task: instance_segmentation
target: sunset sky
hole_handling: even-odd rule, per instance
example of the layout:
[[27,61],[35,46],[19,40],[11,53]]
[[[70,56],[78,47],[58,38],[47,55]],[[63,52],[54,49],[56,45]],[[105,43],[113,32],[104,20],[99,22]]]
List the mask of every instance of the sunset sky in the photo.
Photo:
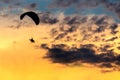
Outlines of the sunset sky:
[[[0,58],[0,80],[89,80],[120,80],[120,75],[119,77],[120,71],[120,42],[119,40],[120,36],[120,31],[119,33],[120,27],[120,0],[0,0]],[[37,13],[40,18],[40,25],[35,25],[34,21],[28,16],[25,16],[23,20],[20,20],[20,15],[28,11],[33,11]],[[66,46],[54,48],[55,44],[56,45],[60,46],[61,44]],[[31,39],[32,37],[35,41],[35,43],[31,43],[29,39]],[[48,44],[42,47],[43,44]],[[57,52],[58,55],[54,54]],[[107,54],[109,55],[104,55]]]
[[[116,18],[117,18],[115,12],[110,10],[107,8],[106,8],[105,4],[110,3],[115,3],[119,4],[119,0],[95,0],[97,1],[90,0],[92,1],[84,0],[66,0],[68,1],[64,0],[61,1],[57,0],[16,0],[18,1],[14,0],[1,0],[0,5],[0,13],[3,14],[18,14],[16,13],[20,14],[22,11],[27,10],[36,10],[40,12],[43,11],[41,12],[46,11],[44,12],[49,11],[54,13],[63,12],[66,14],[79,14],[83,15],[90,14],[104,14],[108,15],[113,16]],[[97,5],[95,7],[95,4],[99,4]]]

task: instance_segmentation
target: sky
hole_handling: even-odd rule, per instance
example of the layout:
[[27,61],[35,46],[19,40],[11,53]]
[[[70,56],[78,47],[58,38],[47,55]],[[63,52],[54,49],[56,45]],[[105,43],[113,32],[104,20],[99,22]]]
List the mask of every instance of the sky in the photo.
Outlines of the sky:
[[[14,0],[1,0],[0,3],[0,17],[3,17],[7,15],[8,16],[0,21],[1,23],[5,21],[3,20],[7,20],[15,22],[14,19],[15,17],[16,21],[20,22],[19,19],[20,15],[24,13],[25,12],[29,11],[42,12],[51,12],[54,16],[54,14],[58,16],[60,14],[58,13],[63,13],[65,15],[72,15],[76,14],[80,16],[91,15],[105,15],[113,18],[116,22],[120,23],[120,17],[119,19],[120,13],[120,9],[119,11],[120,5],[120,1],[118,0],[89,0],[91,1],[87,0],[61,0],[63,1],[57,0],[16,0],[18,1]],[[7,23],[3,25],[7,26],[5,25],[12,26],[14,25],[10,23],[9,24]],[[17,23],[16,23],[16,24],[20,25]],[[16,16],[17,14],[17,18]],[[29,25],[29,22],[28,23]]]
[[[0,3],[0,13],[3,14],[20,14],[24,11],[32,10],[32,11],[34,10],[40,12],[49,12],[56,13],[63,12],[68,15],[72,14],[87,15],[91,14],[100,15],[104,14],[105,15],[112,16],[115,20],[119,22],[120,21],[118,17],[119,13],[120,12],[116,12],[116,6],[119,10],[120,1],[118,0],[90,0],[92,1],[86,0],[61,0],[63,1],[57,0],[16,0],[18,1],[14,0],[1,0]],[[113,8],[113,10],[111,10],[107,7],[106,7],[107,5]],[[112,3],[116,3],[114,4],[112,6]],[[119,5],[117,6],[114,5]]]
[[[0,80],[89,80],[120,80],[120,51],[120,23],[119,25],[120,19],[120,0],[0,0],[0,58]],[[53,13],[46,17],[46,13],[39,15],[41,22],[39,25],[34,25],[34,21],[30,20],[29,16],[24,17],[24,19],[20,21],[20,15],[26,11],[45,12],[49,12]],[[33,43],[29,41],[32,38],[36,41]],[[113,21],[116,20],[116,22]],[[74,15],[76,16],[71,16]]]

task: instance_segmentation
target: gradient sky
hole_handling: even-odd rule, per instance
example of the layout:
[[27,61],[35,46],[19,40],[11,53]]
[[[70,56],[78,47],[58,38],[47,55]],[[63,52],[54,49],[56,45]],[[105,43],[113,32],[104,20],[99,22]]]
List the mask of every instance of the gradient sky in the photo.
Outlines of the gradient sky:
[[[58,0],[1,0],[0,3],[0,14],[9,14],[7,13],[12,14],[10,13],[14,14],[17,13],[21,13],[22,11],[27,9],[28,10],[32,10],[43,11],[41,12],[46,11],[44,12],[49,11],[53,13],[64,12],[66,14],[77,14],[75,13],[84,15],[93,14],[98,14],[96,15],[102,14],[104,14],[114,17],[118,22],[119,20],[117,16],[114,12],[112,12],[104,7],[105,6],[101,5],[95,7],[89,8],[91,7],[87,7],[80,9],[76,8],[76,4],[78,3],[76,3],[66,7],[62,7],[62,8],[60,7],[50,7],[51,5],[52,4],[52,6],[55,5],[51,3],[54,3],[56,1]],[[115,2],[120,3],[120,1],[118,0],[108,0],[108,1],[113,3]],[[83,0],[77,0],[75,1],[79,1],[79,2]],[[72,1],[73,0],[68,0],[68,1]],[[74,1],[72,2],[74,3]],[[65,2],[64,0],[63,1]],[[67,2],[67,0],[66,1]]]
[[[19,11],[21,10],[16,8],[25,8],[29,5],[33,3],[36,3],[37,5],[37,7],[33,10],[46,11],[50,11],[54,12],[59,11],[63,11],[68,14],[72,14],[78,12],[79,12],[74,5],[67,8],[51,8],[53,9],[48,8],[48,5],[51,3],[53,3],[51,2],[55,0],[24,0],[26,1],[22,0],[16,0],[18,1],[12,0],[8,0],[8,3],[7,0],[1,0],[0,3],[0,7],[4,9],[3,10],[7,8],[10,8],[10,5],[12,7],[11,10],[14,10]],[[105,7],[98,7],[88,10],[88,8],[84,9],[84,12],[89,13],[87,14],[92,13],[97,14],[106,13],[107,15],[107,13],[103,8]],[[18,4],[18,7],[14,5]],[[117,1],[115,0],[109,0],[112,1]],[[12,11],[11,12],[12,14]]]
[[[84,15],[92,15],[90,14],[100,15],[104,14],[113,17],[118,21],[120,21],[118,17],[118,14],[114,11],[112,11],[102,5],[102,1],[105,1],[103,0],[0,0],[0,30],[1,28],[0,35],[0,80],[89,80],[120,80],[120,72],[116,69],[113,73],[111,70],[107,70],[112,72],[111,73],[104,73],[104,68],[99,68],[95,66],[87,64],[76,64],[70,65],[56,64],[52,63],[52,61],[42,58],[46,56],[47,50],[41,49],[40,46],[41,44],[45,43],[49,45],[54,44],[60,44],[61,40],[57,42],[57,40],[55,43],[54,39],[55,37],[60,35],[62,31],[59,30],[60,25],[59,23],[54,25],[48,24],[41,24],[36,27],[28,17],[20,22],[19,16],[24,12],[32,10],[32,11],[43,12],[51,12],[54,14],[61,12],[64,12],[66,16],[67,15],[75,14]],[[61,43],[66,44],[69,46],[72,46],[72,44],[77,44],[77,47],[78,46],[85,43],[86,44],[90,44],[90,43],[98,47],[95,49],[98,50],[98,54],[99,52],[98,48],[102,48],[101,45],[104,47],[107,44],[111,46],[110,48],[114,49],[115,53],[118,53],[120,50],[116,49],[118,48],[120,44],[119,40],[120,36],[119,31],[115,36],[111,34],[111,29],[105,28],[105,31],[98,33],[96,31],[96,33],[86,32],[83,33],[84,29],[87,31],[89,27],[87,28],[85,24],[86,22],[84,24],[78,27],[78,31],[75,31],[71,33],[67,32],[68,34],[65,34],[65,39],[68,36],[78,35],[74,38],[73,36],[73,40],[74,39],[77,38],[78,42],[74,42],[70,41]],[[94,1],[94,2],[98,1],[101,5],[96,6],[92,7],[87,7],[87,5],[89,5],[87,1]],[[58,30],[58,34],[54,37],[49,34],[53,29]],[[101,41],[104,40],[102,39],[108,40],[117,37],[119,38],[114,41],[106,42]],[[78,5],[80,1],[86,1],[84,5],[82,7]],[[120,0],[109,0],[109,2],[111,1],[112,3],[117,2],[120,6]],[[36,43],[32,43],[28,40],[32,37],[33,37]],[[95,41],[93,40],[96,35],[101,40]],[[85,37],[85,38],[91,38],[87,41],[82,39]],[[107,35],[102,38],[101,37],[102,34]],[[98,26],[93,24],[93,28]],[[66,24],[65,27],[70,27],[70,26]],[[117,30],[118,32],[120,29],[120,27],[118,27]],[[88,34],[92,33],[94,33],[90,35],[90,37]],[[89,37],[86,37],[87,34]],[[115,6],[114,10],[115,10],[116,6]],[[62,16],[57,16],[60,17]]]

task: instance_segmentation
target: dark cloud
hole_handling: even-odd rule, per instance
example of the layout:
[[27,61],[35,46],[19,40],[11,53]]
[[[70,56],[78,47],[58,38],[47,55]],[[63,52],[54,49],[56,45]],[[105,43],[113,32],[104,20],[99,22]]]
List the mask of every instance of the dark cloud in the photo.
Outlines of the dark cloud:
[[113,41],[119,38],[115,36],[116,37],[113,37],[105,41]]
[[63,49],[68,46],[64,44],[52,44],[52,47],[57,48]]
[[115,3],[110,2],[112,3],[107,3],[105,4],[106,8],[107,8],[112,11],[116,13],[120,19],[120,1],[119,1]]
[[115,23],[110,26],[111,31],[111,35],[112,33],[113,35],[119,32],[115,30],[118,28],[118,24]]
[[[93,17],[87,16],[73,15],[69,16],[69,14],[67,17],[67,15],[63,18],[62,22],[64,22],[60,24],[60,26],[64,26],[64,24],[68,24],[69,26],[73,26],[74,30],[75,28],[75,27],[81,24],[84,24],[90,22],[92,24],[97,24],[95,25],[106,27],[108,25],[109,25],[110,22],[108,21],[113,20],[111,17],[107,16],[91,16]],[[52,24],[57,24],[55,23],[60,22],[59,17],[60,16],[54,16],[56,15],[50,12],[41,12],[39,13],[38,14],[38,15],[41,21],[41,23]],[[117,29],[117,24],[115,23],[113,24],[112,24],[110,28],[112,29],[116,27]]]
[[97,32],[101,32],[105,30],[106,28],[104,26],[100,26],[94,31]]
[[[65,16],[63,20],[63,23],[60,23],[58,28],[55,28],[51,29],[50,33],[53,38],[54,36],[54,40],[66,39],[66,41],[69,41],[76,40],[78,39],[74,37],[76,36],[72,37],[74,36],[69,36],[67,35],[75,32],[81,28],[83,28],[81,29],[83,30],[79,30],[82,31],[84,37],[83,40],[87,39],[86,40],[90,37],[89,36],[95,35],[93,34],[95,33],[99,33],[104,32],[104,31],[109,29],[110,31],[111,29],[111,34],[115,34],[119,32],[115,30],[118,28],[118,24],[113,21],[112,23],[112,19],[110,17],[106,16],[90,16],[92,17],[86,16],[80,16],[76,15],[74,16]],[[101,38],[97,36],[95,37],[96,41],[101,40],[98,38]],[[81,27],[84,27],[81,25],[85,24],[87,26],[84,28]],[[93,29],[92,25],[96,25],[97,26]],[[88,32],[88,31],[92,33],[90,35]],[[59,21],[57,17],[56,18],[58,21],[59,24]],[[46,17],[45,19],[47,19]]]
[[58,63],[64,63],[65,64],[75,62],[81,59],[82,60],[84,61],[84,59],[88,60],[89,59],[93,57],[94,57],[94,51],[90,50],[86,48],[82,48],[77,51],[71,51],[73,50],[69,51],[65,51],[59,48],[53,48],[49,50],[49,52],[46,57],[51,58],[53,62]]
[[32,3],[28,5],[28,8],[31,9],[35,9],[37,7],[37,3]]
[[95,46],[90,44],[87,45],[83,47],[74,49],[66,50],[63,49],[58,47],[49,48],[48,51],[48,52],[45,57],[45,58],[49,58],[52,62],[56,63],[67,64],[76,63],[74,62],[86,63],[94,65],[96,64],[100,66],[98,67],[103,67],[110,68],[114,67],[113,64],[116,65],[118,65],[119,67],[120,63],[120,57],[119,53],[118,55],[116,54],[112,51],[107,51],[106,53],[96,54],[94,50],[90,48],[87,47],[90,46],[88,47]]
[[39,17],[40,17],[41,23],[54,24],[58,22],[59,21],[56,16],[55,18],[52,13],[48,12],[40,12],[42,13],[38,13]]
[[96,47],[94,44],[83,44],[85,45],[80,45],[80,47],[85,48],[93,49],[91,48]]
[[116,23],[113,24],[110,26],[111,30],[115,30],[118,26],[118,24],[114,24]]
[[42,43],[40,47],[44,49],[49,49],[48,45],[45,43],[43,43],[43,45]]
[[95,24],[99,25],[104,23],[105,21],[108,17],[105,16],[97,20]]
[[59,34],[56,38],[55,36],[55,40],[59,40],[63,38],[68,34],[66,33],[63,33]]

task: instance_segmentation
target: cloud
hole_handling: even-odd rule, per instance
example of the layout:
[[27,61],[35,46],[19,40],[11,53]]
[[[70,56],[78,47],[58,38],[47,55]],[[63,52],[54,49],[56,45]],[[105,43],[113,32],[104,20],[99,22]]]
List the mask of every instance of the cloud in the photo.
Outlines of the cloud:
[[2,0],[0,1],[6,4],[14,3],[18,3],[24,1],[22,0],[16,0],[18,1],[14,0]]
[[53,8],[66,8],[72,6],[73,6],[77,9],[80,10],[78,9],[83,9],[96,7],[102,5],[102,6],[110,11],[111,11],[117,14],[119,17],[120,19],[120,1],[116,0],[118,1],[112,1],[112,2],[109,0],[60,0],[62,1],[58,0],[53,0],[53,1],[49,6]]
[[37,4],[36,3],[32,3],[31,2],[30,7],[35,8],[37,7]]
[[[84,45],[84,47],[74,49],[66,50],[62,49],[62,47],[53,47],[48,49],[48,52],[44,58],[48,58],[54,63],[68,64],[75,63],[77,62],[81,64],[82,63],[86,63],[94,65],[98,65],[99,67],[104,68],[102,67],[110,68],[114,67],[118,65],[119,67],[120,63],[120,57],[119,53],[117,56],[114,52],[110,51],[107,51],[107,53],[101,53],[99,54],[95,53],[95,51],[91,48],[90,47],[93,46],[95,45],[91,45],[91,46],[88,44],[88,45]],[[89,46],[89,48],[87,47]]]
[[10,0],[1,0],[2,2],[7,3],[7,4],[11,2]]
[[[118,30],[119,26],[112,18],[104,15],[98,15],[100,16],[94,15],[83,16],[77,15],[65,16],[61,19],[59,21],[59,17],[55,16],[49,12],[45,12],[45,13],[42,12],[38,14],[41,20],[41,23],[45,24],[49,24],[50,31],[49,32],[50,35],[53,41],[52,41],[49,43],[44,43],[40,45],[42,46],[35,46],[38,48],[42,48],[47,50],[48,51],[45,56],[44,58],[48,59],[52,62],[54,63],[67,64],[78,63],[82,64],[83,63],[87,63],[93,65],[97,65],[98,67],[107,68],[113,68],[120,65],[120,61],[119,57],[120,55],[115,53],[119,53],[120,52],[115,52],[114,42],[118,43],[115,41],[119,39],[117,32],[115,35],[113,33]],[[57,21],[56,23],[50,23],[49,21],[53,20],[51,19],[56,19]],[[51,25],[56,24],[58,24],[53,27],[51,27]],[[119,48],[118,46],[115,47]],[[56,42],[58,41],[59,43]],[[66,44],[68,43],[69,45]],[[71,43],[73,42],[73,44]],[[72,47],[71,45],[72,44]]]
[[[89,1],[89,0],[61,0],[61,1],[60,0],[53,0],[52,4],[51,5],[52,7],[69,7],[72,6],[74,3],[76,7],[86,7],[86,6],[95,7],[102,4],[105,4],[105,3],[109,2],[108,0],[91,0]],[[54,5],[53,4],[54,4]],[[53,5],[53,6],[52,5]]]
[[49,12],[40,12],[42,13],[38,13],[39,17],[40,17],[41,23],[50,24],[54,24],[58,22],[58,21],[57,17],[53,16],[55,15]]
[[36,9],[38,4],[36,3],[30,3],[32,4],[27,4],[26,8],[31,9],[29,10],[33,9]]
[[[29,10],[35,10],[37,8],[37,6],[38,5],[37,2],[33,2],[32,3],[27,1],[27,4],[26,1],[23,0],[18,0],[16,1],[16,0],[1,0],[0,4],[2,2],[3,5],[0,6],[1,7],[4,9],[1,12],[6,11],[6,14],[11,14],[14,13],[14,14],[16,13],[16,14],[18,14],[22,12],[22,10],[25,10],[25,9],[29,11]],[[9,10],[6,10],[7,7]],[[4,5],[4,6],[3,5]]]
[[[82,39],[87,39],[89,35],[90,36],[94,35],[94,33],[99,33],[103,32],[108,29],[111,30],[111,34],[117,34],[117,30],[116,30],[118,27],[117,23],[113,22],[115,21],[111,19],[113,18],[106,16],[89,16],[91,15],[87,16],[79,16],[77,15],[73,16],[65,16],[62,21],[64,22],[61,23],[57,22],[59,23],[59,27],[57,28],[55,28],[51,29],[50,33],[52,37],[53,36],[55,41],[57,40],[66,39],[66,42],[76,40],[78,39],[72,36],[70,36],[68,35],[79,31],[80,34],[80,32],[85,34],[82,35],[80,35],[85,37]],[[92,25],[95,25],[93,29]],[[57,17],[56,19],[58,19]]]
[[[53,7],[57,6],[58,7],[66,7],[71,6],[71,5],[79,2],[79,0],[60,0],[62,1],[58,0],[53,0],[53,3],[49,6]],[[54,6],[51,5],[55,4],[54,5]]]

